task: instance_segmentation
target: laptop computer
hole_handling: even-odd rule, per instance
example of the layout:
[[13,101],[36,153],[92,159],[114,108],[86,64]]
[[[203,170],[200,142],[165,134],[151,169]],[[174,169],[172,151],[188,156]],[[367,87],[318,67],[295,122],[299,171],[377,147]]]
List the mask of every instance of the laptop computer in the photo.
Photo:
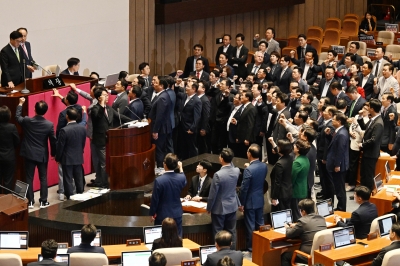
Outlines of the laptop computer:
[[24,199],[26,198],[26,195],[28,190],[29,184],[23,182],[19,180],[17,180],[15,184],[14,191],[16,194],[18,196]]
[[207,259],[207,257],[208,255],[213,253],[217,251],[217,249],[215,245],[208,245],[204,246],[200,246],[199,249],[200,264],[203,265]]
[[377,174],[374,178],[374,185],[376,192],[378,192],[384,188],[383,183],[382,176],[381,178],[381,173]]
[[29,236],[29,232],[27,231],[19,231],[21,232],[13,231],[0,231],[0,250],[3,249],[28,249]]
[[[320,215],[325,218],[334,214],[334,212],[331,199],[327,199],[319,202],[316,204],[317,212]],[[331,226],[333,224],[329,222],[325,222],[327,226]]]
[[[73,230],[72,232],[71,230],[72,247],[75,246],[79,246],[81,243],[81,230]],[[97,231],[95,239],[91,242],[91,246],[95,246],[100,247],[101,245],[101,229],[97,229]]]
[[144,243],[146,247],[150,250],[152,249],[152,245],[155,239],[157,239],[161,237],[162,233],[162,229],[161,225],[157,225],[159,226],[151,226],[143,227]]
[[285,210],[276,212],[271,212],[271,215],[272,227],[275,229],[273,230],[283,234],[286,234],[285,224],[287,223],[291,223],[293,222],[292,213],[290,209]]
[[[61,262],[66,263],[67,266],[71,265],[70,264],[70,254],[58,254],[54,259],[55,262]],[[43,256],[40,254],[38,254],[38,260],[39,262],[43,260]]]
[[110,87],[115,86],[115,85],[118,81],[119,73],[117,73],[108,75],[107,76],[104,83],[104,87]]
[[394,215],[391,216],[378,219],[378,223],[379,233],[381,237],[387,236],[390,234],[390,230],[392,226],[392,224],[396,222],[396,216]]
[[355,244],[356,244],[356,240],[355,235],[354,226],[348,226],[350,227],[346,227],[335,230],[332,232],[334,241],[334,247],[335,249],[349,246]]
[[122,252],[121,255],[121,260],[122,266],[139,266],[141,265],[145,266],[149,265],[149,260],[148,260],[152,253],[152,251],[150,250],[142,250],[140,251],[136,251]]

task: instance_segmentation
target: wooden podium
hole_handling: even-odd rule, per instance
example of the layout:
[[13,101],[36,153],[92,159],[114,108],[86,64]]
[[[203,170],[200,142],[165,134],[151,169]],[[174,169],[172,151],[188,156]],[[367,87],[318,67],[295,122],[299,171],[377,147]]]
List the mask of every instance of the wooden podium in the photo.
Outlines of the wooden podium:
[[0,227],[2,231],[28,231],[28,214],[27,201],[16,197],[11,194],[5,195],[0,195]]
[[154,171],[155,165],[155,145],[151,143],[150,125],[140,128],[132,128],[112,129],[107,132],[108,140],[106,148],[106,167],[110,180],[110,189],[114,190],[132,188],[142,186],[153,182],[155,177]]

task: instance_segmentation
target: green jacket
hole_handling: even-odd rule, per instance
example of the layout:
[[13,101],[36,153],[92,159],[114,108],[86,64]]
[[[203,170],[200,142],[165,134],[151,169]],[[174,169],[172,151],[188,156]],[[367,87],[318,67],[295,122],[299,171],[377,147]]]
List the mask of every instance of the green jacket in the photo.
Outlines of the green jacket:
[[293,163],[292,170],[292,174],[293,198],[302,199],[306,198],[307,196],[307,179],[310,166],[310,163],[308,159],[305,155],[299,155],[295,160]]

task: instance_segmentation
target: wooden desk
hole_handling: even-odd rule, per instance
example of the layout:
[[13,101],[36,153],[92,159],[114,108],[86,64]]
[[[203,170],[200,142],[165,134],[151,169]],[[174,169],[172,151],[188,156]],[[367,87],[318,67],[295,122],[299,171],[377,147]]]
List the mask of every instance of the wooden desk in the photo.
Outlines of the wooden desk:
[[[378,216],[384,215],[385,214],[393,210],[392,204],[396,199],[396,197],[386,193],[386,189],[384,188],[370,198],[370,202],[375,204],[377,208],[378,212]],[[389,182],[384,184],[393,185],[400,185],[400,179],[394,179],[392,178]],[[400,171],[392,171],[392,175],[400,175]]]
[[[385,164],[387,160],[391,169],[394,169],[395,163],[397,161],[389,156],[380,156],[377,161],[375,169],[375,175],[379,174],[380,172],[383,178],[385,175],[386,170],[385,169]],[[358,168],[357,179],[357,184],[360,184],[360,167]],[[362,154],[360,154],[360,163],[361,165],[361,160]]]
[[190,213],[206,213],[207,211],[207,210],[203,208],[199,208],[191,206],[182,206],[183,212]]
[[348,262],[352,265],[362,264],[370,262],[369,263],[373,260],[383,247],[390,245],[391,241],[386,237],[368,241],[366,240],[360,240],[363,242],[368,244],[368,248],[358,244],[347,247],[320,252],[319,250],[314,251],[314,264],[318,263],[327,266],[333,266],[334,262],[342,260]]

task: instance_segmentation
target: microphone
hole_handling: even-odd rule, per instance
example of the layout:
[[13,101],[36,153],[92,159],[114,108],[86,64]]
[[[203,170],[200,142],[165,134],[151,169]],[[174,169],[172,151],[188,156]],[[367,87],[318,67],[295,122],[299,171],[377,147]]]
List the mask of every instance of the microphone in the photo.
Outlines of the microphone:
[[117,108],[118,114],[119,116],[120,126],[122,126],[121,118],[119,108]]
[[52,72],[48,70],[45,69],[33,60],[31,60],[31,63],[36,67],[38,67],[45,71],[47,74],[48,75],[52,75]]
[[141,121],[140,117],[135,114],[132,110],[130,110],[129,106],[124,106],[136,117],[137,117],[139,122],[141,122]]
[[23,79],[24,77],[24,89],[21,90],[21,93],[26,94],[31,92],[26,88],[26,63],[24,57],[23,59],[23,63],[24,75]]

